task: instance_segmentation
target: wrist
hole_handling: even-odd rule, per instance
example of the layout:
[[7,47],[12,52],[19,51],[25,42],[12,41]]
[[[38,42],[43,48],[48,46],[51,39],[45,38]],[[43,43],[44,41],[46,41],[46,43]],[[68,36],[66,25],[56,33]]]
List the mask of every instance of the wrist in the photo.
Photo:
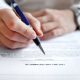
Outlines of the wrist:
[[67,11],[66,9],[66,13],[69,15],[69,18],[70,16],[73,21],[75,26],[75,30],[78,30],[79,28],[77,20],[77,18],[74,11],[72,9],[68,9]]
[[78,6],[79,5],[71,7],[71,11],[72,10],[74,14],[74,18],[77,28],[77,30],[80,30],[80,5]]

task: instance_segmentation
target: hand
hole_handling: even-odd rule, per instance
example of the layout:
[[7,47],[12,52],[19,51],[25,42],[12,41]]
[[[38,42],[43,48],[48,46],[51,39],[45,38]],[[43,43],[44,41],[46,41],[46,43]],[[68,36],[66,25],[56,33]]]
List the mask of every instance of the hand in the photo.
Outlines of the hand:
[[0,12],[0,40],[1,44],[2,44],[6,47],[11,49],[22,48],[27,46],[33,41],[31,40],[36,38],[36,35],[41,36],[44,34],[41,32],[40,26],[40,22],[34,18],[31,14],[27,13],[26,14],[28,18],[30,21],[31,25],[34,29],[34,30],[26,25],[20,20],[22,19],[18,19],[20,18],[12,11],[14,10],[8,9],[1,9]]
[[76,25],[74,19],[74,15],[72,11],[70,10],[60,10],[46,9],[48,10],[43,10],[33,13],[33,17],[34,16],[41,22],[42,26],[43,27],[41,27],[44,34],[44,36],[40,39],[44,40],[52,38],[63,35],[67,33],[68,33],[72,32],[76,30]]

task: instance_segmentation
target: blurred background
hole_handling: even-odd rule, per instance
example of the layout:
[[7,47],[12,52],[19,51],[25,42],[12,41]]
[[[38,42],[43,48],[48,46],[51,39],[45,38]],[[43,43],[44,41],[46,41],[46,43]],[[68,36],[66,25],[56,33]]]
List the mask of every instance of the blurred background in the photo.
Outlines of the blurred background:
[[[61,9],[66,9],[71,8],[69,7],[75,3],[75,1],[77,2],[77,0],[21,0],[16,0],[22,8],[23,10],[30,11],[30,12],[42,9],[48,8]],[[79,1],[80,0],[78,0],[78,1]]]

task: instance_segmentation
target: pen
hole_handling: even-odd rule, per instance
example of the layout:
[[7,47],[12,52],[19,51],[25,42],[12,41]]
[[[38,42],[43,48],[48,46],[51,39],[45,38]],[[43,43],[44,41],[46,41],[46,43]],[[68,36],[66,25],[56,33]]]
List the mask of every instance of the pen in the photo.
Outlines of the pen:
[[[11,5],[16,12],[24,23],[27,25],[30,25],[29,20],[27,18],[27,16],[26,18],[24,14],[18,5],[15,1],[16,0],[10,0]],[[38,46],[45,56],[45,53],[41,45],[40,41],[38,37],[35,38],[37,39],[33,39],[34,43]]]

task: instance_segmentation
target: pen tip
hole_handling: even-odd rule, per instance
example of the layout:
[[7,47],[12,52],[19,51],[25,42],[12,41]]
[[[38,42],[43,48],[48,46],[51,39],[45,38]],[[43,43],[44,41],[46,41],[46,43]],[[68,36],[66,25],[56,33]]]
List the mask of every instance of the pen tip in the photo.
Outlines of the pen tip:
[[39,47],[45,56],[45,53],[41,45],[39,45]]

